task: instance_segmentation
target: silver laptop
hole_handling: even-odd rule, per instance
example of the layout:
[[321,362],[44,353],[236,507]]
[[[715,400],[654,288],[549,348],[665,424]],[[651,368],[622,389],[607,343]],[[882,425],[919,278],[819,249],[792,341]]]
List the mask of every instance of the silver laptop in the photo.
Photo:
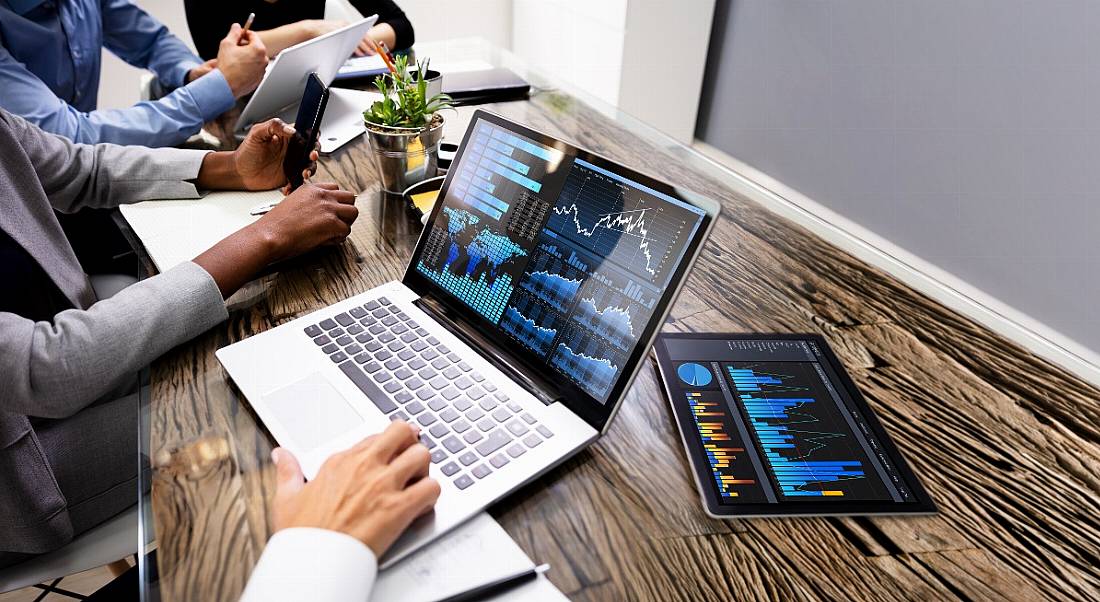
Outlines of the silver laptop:
[[476,111],[401,281],[388,283],[217,351],[218,358],[276,440],[297,455],[308,478],[314,476],[325,459],[399,418],[419,424],[432,455],[430,473],[443,487],[434,512],[418,520],[381,560],[384,567],[424,545],[573,455],[607,430],[717,216],[717,204],[490,113]]
[[278,116],[289,123],[293,121],[309,74],[315,72],[326,86],[332,82],[341,66],[354,51],[357,45],[376,22],[377,14],[365,19],[285,49],[279,53],[268,67],[263,79],[240,114],[236,127],[237,136],[242,136],[253,124]]

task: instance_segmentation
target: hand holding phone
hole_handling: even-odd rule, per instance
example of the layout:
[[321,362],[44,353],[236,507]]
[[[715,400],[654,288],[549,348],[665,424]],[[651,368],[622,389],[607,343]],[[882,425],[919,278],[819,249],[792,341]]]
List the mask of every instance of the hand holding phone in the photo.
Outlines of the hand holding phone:
[[303,172],[310,167],[310,155],[317,145],[320,133],[320,126],[330,92],[315,73],[309,73],[305,89],[295,122],[295,134],[289,139],[283,163],[283,169],[291,191],[301,186],[304,181]]

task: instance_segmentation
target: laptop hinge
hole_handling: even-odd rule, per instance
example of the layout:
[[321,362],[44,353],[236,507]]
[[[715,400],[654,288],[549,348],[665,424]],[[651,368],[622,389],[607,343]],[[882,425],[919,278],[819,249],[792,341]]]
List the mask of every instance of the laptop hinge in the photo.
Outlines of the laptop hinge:
[[454,312],[437,301],[421,296],[414,303],[483,357],[535,396],[546,406],[562,399],[561,395],[546,380],[531,374],[507,359],[507,353],[471,325],[451,317]]

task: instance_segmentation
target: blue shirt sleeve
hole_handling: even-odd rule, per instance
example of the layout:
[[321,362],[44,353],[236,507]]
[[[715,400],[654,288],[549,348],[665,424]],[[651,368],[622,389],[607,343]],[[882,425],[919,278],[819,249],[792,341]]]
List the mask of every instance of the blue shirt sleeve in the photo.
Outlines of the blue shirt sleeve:
[[102,0],[103,45],[124,61],[136,67],[150,70],[155,73],[162,84],[168,88],[176,88],[184,84],[187,73],[202,62],[188,47],[162,24],[128,0]]
[[0,104],[3,108],[28,120],[46,131],[61,135],[79,143],[109,143],[155,147],[178,145],[200,130],[204,122],[212,120],[231,108],[235,101],[231,89],[220,71],[215,70],[158,100],[140,102],[129,108],[82,112],[61,100],[39,79],[9,54],[6,49],[0,48]]

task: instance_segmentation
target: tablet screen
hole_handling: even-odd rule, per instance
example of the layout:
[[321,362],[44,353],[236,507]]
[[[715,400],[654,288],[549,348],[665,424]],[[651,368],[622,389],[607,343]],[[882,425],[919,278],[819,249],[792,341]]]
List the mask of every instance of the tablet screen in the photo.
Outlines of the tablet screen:
[[662,335],[657,346],[661,372],[707,503],[720,514],[755,514],[901,512],[932,510],[931,502],[869,409],[820,337],[807,335],[761,338],[727,335]]

